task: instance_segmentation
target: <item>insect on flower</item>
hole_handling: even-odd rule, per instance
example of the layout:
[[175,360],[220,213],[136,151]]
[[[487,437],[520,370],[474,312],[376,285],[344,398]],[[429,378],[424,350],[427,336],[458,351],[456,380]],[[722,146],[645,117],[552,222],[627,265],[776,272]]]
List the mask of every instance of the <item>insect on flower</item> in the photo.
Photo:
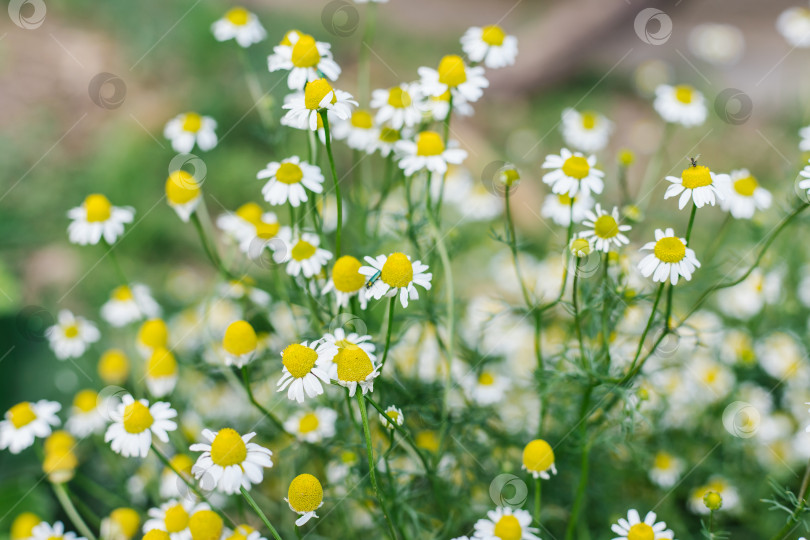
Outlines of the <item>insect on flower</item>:
[[369,278],[368,282],[366,284],[366,289],[370,289],[374,284],[380,277],[382,272],[383,271],[379,270]]

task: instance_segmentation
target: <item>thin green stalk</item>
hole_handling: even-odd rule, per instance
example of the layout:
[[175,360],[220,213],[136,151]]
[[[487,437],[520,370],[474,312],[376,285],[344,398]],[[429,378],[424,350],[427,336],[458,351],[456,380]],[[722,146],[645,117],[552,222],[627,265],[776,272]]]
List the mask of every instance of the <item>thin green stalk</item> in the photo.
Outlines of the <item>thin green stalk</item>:
[[129,282],[126,277],[116,253],[114,249],[114,245],[108,243],[104,239],[104,243],[108,249],[107,253],[108,253],[112,262],[119,279],[122,285],[128,285]]
[[287,434],[283,424],[278,417],[261,405],[255,398],[251,387],[248,368],[245,364],[241,369],[243,381],[248,396],[251,403],[278,428],[281,432]]
[[427,459],[419,448],[415,443],[411,435],[400,426],[383,410],[381,406],[374,401],[371,397],[365,395],[365,400],[385,418],[393,427],[396,432],[401,436],[417,455],[422,463],[428,476],[432,476],[432,469]]
[[221,260],[216,252],[215,248],[210,245],[208,239],[197,211],[194,211],[191,215],[190,220],[194,226],[197,232],[204,250],[207,256],[216,269],[227,279],[231,279],[231,274],[223,265]]
[[589,471],[589,458],[591,447],[591,442],[587,440],[587,422],[585,421],[590,405],[590,399],[594,387],[591,383],[587,388],[582,401],[579,417],[583,447],[581,455],[580,470],[580,478],[572,510],[566,530],[565,540],[572,540],[575,531],[578,524],[579,515],[584,503],[587,487]]
[[535,520],[538,526],[541,524],[541,480],[539,476],[535,480],[535,487],[534,510]]
[[601,324],[602,344],[603,352],[606,358],[608,367],[611,363],[609,343],[609,313],[610,303],[608,297],[609,266],[610,262],[609,253],[604,253],[603,262],[602,289],[602,319]]
[[671,316],[673,305],[673,300],[674,286],[671,282],[668,287],[667,296],[667,300],[665,312],[665,318],[664,323],[665,329],[665,333],[668,333],[672,330],[671,325]]
[[713,540],[714,538],[713,528],[714,524],[714,510],[710,510],[709,519],[708,531],[710,540]]
[[810,460],[806,467],[799,493],[797,497],[799,502],[793,512],[792,512],[783,528],[772,537],[771,540],[782,540],[788,537],[788,536],[799,520],[799,515],[805,510],[807,502],[806,497],[808,488],[810,485]]
[[272,133],[274,128],[273,121],[268,108],[264,107],[264,101],[267,95],[263,93],[257,75],[251,64],[245,49],[241,47],[237,47],[245,67],[245,77],[247,86],[252,99],[258,112],[262,125],[267,133]]
[[385,346],[380,366],[380,370],[382,371],[387,359],[390,347],[394,317],[394,312],[396,303],[398,296],[397,295],[390,297],[389,302],[388,317],[386,337]]
[[242,494],[245,499],[271,533],[276,540],[282,540],[279,534],[275,528],[270,522],[264,513],[259,507],[257,503],[245,488],[241,486],[240,490]]
[[664,288],[667,283],[661,283],[658,288],[651,312],[646,325],[643,331],[635,354],[631,366],[631,373],[641,353],[645,341],[648,333],[653,323],[661,297]]
[[328,118],[326,109],[321,109],[319,113],[322,119],[325,133],[325,145],[328,157],[336,195],[337,209],[337,218],[335,259],[341,257],[341,241],[343,220],[342,205],[342,200],[331,143],[331,137]]
[[53,490],[62,507],[78,532],[88,540],[96,540],[95,536],[81,517],[77,510],[70,499],[66,486],[62,483],[52,483]]
[[693,203],[687,229],[686,237],[685,238],[688,246],[691,235],[696,214],[697,209],[697,205],[693,201]]
[[531,311],[535,308],[529,293],[524,281],[519,263],[515,228],[511,210],[510,198],[511,187],[507,185],[505,193],[505,207],[506,235],[507,241],[511,251],[517,277],[527,308]]
[[578,304],[578,288],[579,268],[581,259],[577,257],[572,286],[573,286],[572,299],[575,323],[575,329],[580,350],[580,354],[584,365],[586,357],[582,332],[580,314]]
[[[449,143],[450,122],[453,111],[453,96],[451,92],[448,102],[448,111],[443,123],[443,139],[445,147],[447,147]],[[435,211],[436,218],[438,221],[443,201],[443,195],[444,195],[447,172],[445,172],[442,176],[440,189]]]

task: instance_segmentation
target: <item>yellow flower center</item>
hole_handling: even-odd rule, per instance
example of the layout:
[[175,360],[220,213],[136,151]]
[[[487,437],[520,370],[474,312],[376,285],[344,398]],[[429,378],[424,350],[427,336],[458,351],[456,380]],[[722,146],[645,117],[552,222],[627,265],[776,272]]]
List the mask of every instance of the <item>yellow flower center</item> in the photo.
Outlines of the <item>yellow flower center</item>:
[[502,540],[520,540],[522,537],[522,530],[518,519],[513,515],[504,515],[495,525],[493,533],[494,535]]
[[569,195],[565,194],[561,194],[557,196],[558,198],[559,203],[564,206],[570,206],[572,199]]
[[355,345],[351,344],[340,349],[334,360],[337,365],[337,376],[340,381],[351,382],[363,382],[373,371],[373,365],[368,355],[363,349]]
[[665,452],[658,452],[654,459],[654,468],[662,470],[668,470],[672,467],[673,459],[671,455]]
[[438,96],[431,96],[432,101],[442,101],[449,102],[451,95],[451,93],[449,89],[443,93]]
[[618,222],[610,215],[602,215],[594,222],[594,232],[599,238],[606,239],[615,237],[619,232]]
[[394,129],[386,126],[381,128],[380,133],[379,139],[383,142],[387,143],[392,144],[400,140],[401,136],[399,130]]
[[306,35],[297,30],[290,30],[285,34],[283,38],[280,42],[279,44],[285,46],[292,46],[292,43],[290,39],[290,36],[294,33],[299,34],[297,35],[302,36]]
[[479,377],[478,380],[479,385],[488,386],[492,385],[495,381],[495,379],[491,373],[487,372],[482,372]]
[[566,176],[580,180],[588,176],[590,170],[590,166],[586,158],[579,156],[571,156],[563,163],[562,170]]
[[60,483],[72,479],[75,470],[78,465],[78,460],[76,456],[70,448],[58,448],[49,452],[45,452],[42,468],[43,471],[50,476],[51,481]]
[[202,121],[202,116],[195,112],[189,112],[184,115],[182,129],[187,132],[195,133],[199,131],[201,127]]
[[166,323],[161,319],[157,318],[145,321],[140,328],[138,335],[138,341],[142,344],[150,348],[165,347],[168,341],[168,329]]
[[323,78],[307,83],[305,89],[305,105],[307,109],[313,110],[317,110],[321,108],[321,103],[327,95],[331,93],[331,102],[332,104],[336,103],[336,96],[330,84]]
[[115,288],[110,296],[115,300],[121,302],[129,301],[133,299],[133,294],[130,288],[126,285],[122,285]]
[[23,512],[16,517],[12,523],[10,534],[11,540],[23,540],[32,537],[32,529],[42,521],[36,514],[29,512]]
[[584,256],[590,254],[591,250],[591,246],[587,239],[582,238],[578,238],[573,240],[570,247],[572,253],[579,257]]
[[222,344],[224,349],[229,353],[236,356],[252,353],[257,348],[257,336],[253,327],[247,322],[243,320],[239,320],[230,324],[226,330]]
[[158,529],[153,529],[144,534],[143,540],[170,540],[169,534],[165,531]]
[[73,406],[81,412],[86,413],[95,410],[98,400],[98,393],[88,388],[77,393],[73,401]]
[[177,374],[177,363],[175,357],[171,351],[163,347],[154,349],[148,361],[146,371],[147,377],[153,378],[157,378],[173,376]]
[[506,34],[500,26],[496,25],[492,25],[482,28],[482,40],[487,44],[491,46],[501,46],[506,36]]
[[753,176],[749,176],[744,178],[739,179],[734,182],[733,186],[736,192],[741,195],[747,197],[751,197],[754,193],[758,186],[757,180]]
[[396,108],[408,108],[412,103],[412,99],[408,92],[400,87],[392,87],[389,91],[388,104]]
[[350,121],[352,126],[357,128],[366,129],[370,129],[373,125],[373,120],[371,115],[368,111],[359,109],[354,111],[351,117]]
[[256,224],[255,227],[257,237],[264,240],[268,240],[276,236],[280,228],[280,224],[276,222],[277,223],[268,223],[262,222]]
[[299,344],[291,344],[282,352],[282,360],[283,364],[291,375],[296,378],[302,378],[311,371],[317,361],[318,355],[313,349]]
[[365,283],[365,276],[359,273],[359,270],[362,265],[360,261],[354,257],[346,255],[339,258],[335,263],[332,269],[332,278],[336,289],[341,292],[348,293],[356,292],[362,288]]
[[418,447],[433,452],[437,452],[439,448],[439,439],[435,431],[429,430],[418,432],[415,438],[415,442]]
[[417,138],[417,150],[416,154],[420,156],[433,156],[443,154],[445,147],[441,137],[438,133],[431,131],[420,132]]
[[598,118],[596,114],[592,112],[582,112],[581,117],[582,127],[587,130],[592,130],[595,126],[597,122],[597,118]]
[[699,165],[697,166],[691,166],[685,169],[682,174],[682,184],[685,188],[690,189],[707,186],[712,184],[712,180],[709,168],[704,166]]
[[6,417],[10,420],[13,426],[18,429],[34,421],[37,417],[30,402],[21,402],[14,406],[6,413]]
[[319,425],[319,421],[317,415],[314,413],[310,412],[301,417],[299,424],[299,432],[304,434],[312,432],[316,430]]
[[140,521],[139,514],[134,509],[126,507],[120,507],[122,508],[117,508],[110,513],[110,517],[117,525],[126,538],[133,538],[137,532]]
[[101,357],[98,364],[97,371],[104,382],[112,384],[123,381],[127,377],[129,370],[129,362],[123,351],[117,349],[113,349],[105,352]]
[[314,511],[321,505],[323,498],[323,490],[321,484],[317,478],[309,474],[301,474],[294,478],[289,487],[288,492],[288,500],[290,505],[295,511],[304,513]]
[[104,195],[98,194],[92,194],[87,196],[84,202],[84,205],[86,213],[86,220],[89,222],[104,222],[110,218],[112,206],[109,200]]
[[263,211],[260,205],[254,202],[248,202],[239,207],[235,212],[237,216],[250,223],[256,224],[261,221]]
[[191,174],[183,170],[178,170],[170,174],[166,182],[165,189],[167,198],[169,202],[176,205],[180,205],[188,203],[196,199],[200,194],[200,186]]
[[694,92],[693,88],[687,85],[679,85],[675,87],[675,97],[678,102],[685,104],[690,104],[693,100],[693,96]]
[[[190,457],[184,454],[177,454],[171,458],[170,462],[174,469],[183,473],[190,473],[192,467],[194,462]],[[169,471],[173,473],[172,469],[168,468],[163,471]]]
[[276,180],[286,184],[294,184],[300,182],[303,177],[303,171],[297,164],[286,162],[281,164],[276,173]]
[[75,439],[69,432],[62,430],[56,430],[44,441],[44,449],[45,453],[53,453],[73,450],[72,449],[76,443]]
[[321,58],[320,52],[318,51],[315,39],[311,36],[302,33],[292,50],[292,62],[295,67],[304,68],[312,68],[318,65]]
[[245,9],[241,7],[235,7],[226,12],[225,18],[235,26],[242,26],[246,25],[249,19],[249,12]]
[[548,470],[554,463],[554,453],[552,448],[545,440],[539,439],[535,439],[526,445],[523,452],[523,464],[530,472],[540,472]]
[[209,510],[199,510],[190,517],[188,526],[191,534],[192,540],[219,540],[221,536],[223,528],[223,522],[221,517],[213,511]]
[[631,527],[628,533],[627,540],[655,540],[655,534],[651,526],[650,526],[645,523],[638,523]]
[[126,406],[124,411],[123,422],[125,431],[132,434],[136,434],[141,433],[150,427],[154,423],[154,419],[149,409],[138,400]]
[[678,238],[672,237],[666,237],[657,241],[654,248],[654,255],[661,261],[669,263],[675,263],[681,261],[685,256],[686,245]]
[[618,159],[619,163],[625,167],[630,166],[634,162],[635,158],[635,154],[631,150],[627,149],[621,149],[618,155]]
[[396,422],[396,423],[400,423],[399,422],[400,413],[399,412],[395,410],[390,410],[392,411],[386,411],[386,415],[392,420]]
[[177,533],[184,530],[188,526],[189,520],[189,515],[181,504],[176,504],[165,511],[164,523],[168,532],[171,533]]
[[396,288],[405,287],[411,283],[413,279],[413,267],[407,256],[398,252],[390,255],[383,266],[380,278],[385,283],[391,287]]
[[214,463],[223,467],[239,464],[245,461],[247,453],[246,445],[239,434],[234,430],[230,428],[224,428],[219,431],[211,445],[211,458]]
[[67,326],[64,328],[64,333],[65,337],[69,338],[73,338],[77,337],[79,333],[79,329],[77,325],[76,324],[72,324]]
[[439,82],[450,87],[456,87],[465,82],[467,79],[465,67],[463,59],[457,55],[447,55],[441,59],[438,69],[439,77]]
[[302,239],[301,238],[291,250],[291,255],[293,259],[297,261],[301,261],[306,260],[314,256],[317,250],[316,246]]
[[232,535],[226,538],[226,540],[246,540],[251,533],[256,530],[246,524],[242,524],[237,526]]

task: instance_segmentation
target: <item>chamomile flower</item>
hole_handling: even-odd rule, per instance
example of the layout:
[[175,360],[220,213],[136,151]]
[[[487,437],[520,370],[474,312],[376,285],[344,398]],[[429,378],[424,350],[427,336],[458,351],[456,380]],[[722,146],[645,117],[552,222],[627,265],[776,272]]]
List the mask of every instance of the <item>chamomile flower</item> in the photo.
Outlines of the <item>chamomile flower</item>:
[[[336,367],[336,379],[339,385],[348,388],[350,397],[354,396],[359,385],[363,395],[373,390],[374,379],[379,375],[379,367],[376,363],[376,356],[368,351],[370,344],[355,344],[346,339],[340,343],[338,353],[330,360]],[[328,364],[325,355],[321,359],[321,368],[328,368],[333,364]]]
[[612,540],[656,540],[667,539],[671,540],[675,537],[673,531],[666,528],[666,522],[656,522],[656,514],[649,511],[642,522],[637,510],[632,509],[628,511],[627,519],[620,518],[617,524],[612,524],[611,529],[617,536]]
[[361,335],[354,332],[348,333],[342,328],[336,328],[333,333],[327,333],[322,337],[320,349],[322,353],[319,360],[319,366],[328,374],[329,378],[334,380],[338,378],[338,362],[349,353],[344,353],[344,349],[349,348],[360,348],[368,355],[372,362],[376,362],[375,349],[375,345],[369,341],[372,339],[370,335]]
[[650,479],[657,485],[663,488],[671,488],[680,478],[685,468],[684,461],[665,451],[658,451],[653,460],[653,464],[649,471]]
[[140,327],[136,337],[136,347],[140,353],[145,358],[149,358],[154,350],[167,347],[169,338],[168,327],[164,320],[160,318],[153,318],[145,321]]
[[351,118],[352,107],[358,104],[348,92],[334,89],[325,79],[321,78],[307,83],[304,92],[293,95],[289,100],[285,100],[283,107],[287,112],[284,117],[286,122],[300,129],[318,130],[319,111],[324,110],[331,111],[337,117],[343,120]]
[[502,400],[506,392],[511,386],[510,380],[506,377],[492,370],[485,369],[478,374],[474,372],[467,373],[461,380],[461,384],[465,392],[469,399],[482,406],[492,405]]
[[179,170],[171,173],[167,179],[165,186],[165,192],[168,204],[172,207],[183,222],[188,222],[191,216],[196,210],[202,199],[202,195],[200,185],[193,175],[183,170]]
[[540,540],[536,534],[538,529],[530,526],[532,522],[531,514],[527,511],[522,509],[513,509],[509,507],[498,507],[493,510],[487,512],[487,517],[478,520],[474,526],[475,530],[474,539],[483,540],[502,540],[507,538],[517,540]]
[[531,473],[534,478],[542,478],[546,480],[550,479],[549,473],[556,475],[557,471],[555,464],[555,458],[553,450],[549,444],[543,439],[535,439],[528,443],[523,449],[522,469]]
[[177,412],[166,402],[156,402],[151,405],[144,399],[136,400],[129,394],[122,396],[122,402],[111,413],[112,422],[107,429],[104,440],[110,443],[112,450],[126,457],[147,457],[152,441],[153,435],[163,442],[169,442],[168,433],[177,429],[177,424],[171,419],[177,417]]
[[288,87],[292,90],[303,90],[307,82],[315,81],[323,76],[333,81],[340,75],[341,69],[333,59],[330,44],[315,41],[314,37],[291,29],[284,37],[280,44],[274,47],[274,53],[268,57],[268,68],[270,72],[281,70],[288,70]]
[[97,365],[97,371],[102,381],[111,385],[119,385],[126,381],[129,375],[130,366],[129,360],[124,352],[119,349],[109,349],[102,354]]
[[556,224],[565,227],[569,225],[573,216],[573,223],[579,223],[586,217],[586,213],[594,206],[594,199],[588,195],[581,193],[573,197],[573,209],[572,206],[572,198],[566,193],[561,194],[550,194],[545,197],[541,209],[541,213],[542,217],[550,219]]
[[617,248],[629,244],[629,240],[623,233],[631,230],[631,226],[625,225],[619,223],[619,212],[617,207],[614,207],[611,214],[602,209],[599,203],[597,203],[594,210],[586,213],[587,219],[582,222],[588,229],[579,233],[580,237],[589,239],[593,242],[596,250],[608,253],[614,245]]
[[56,357],[61,360],[83,356],[90,344],[97,342],[101,335],[95,324],[82,317],[76,316],[68,310],[61,310],[58,315],[57,323],[46,330],[45,334]]
[[290,416],[284,423],[284,430],[295,436],[300,440],[311,443],[316,443],[321,441],[326,438],[332,438],[335,434],[335,423],[337,419],[337,412],[330,408],[326,407],[319,407],[311,411],[299,411]]
[[202,151],[207,151],[216,147],[218,140],[215,130],[218,123],[211,117],[201,115],[195,112],[185,112],[169,120],[164,129],[164,137],[171,141],[172,149],[176,152],[184,154],[190,153],[195,145]]
[[165,502],[156,508],[150,508],[147,513],[149,517],[144,524],[143,531],[146,532],[156,529],[168,532],[170,540],[191,540],[191,533],[188,527],[190,516],[197,511],[210,509],[207,503],[198,503],[194,500],[186,497],[185,500],[171,499]]
[[461,38],[462,49],[472,62],[483,62],[486,67],[495,69],[514,64],[518,50],[516,37],[506,34],[500,26],[496,25],[481,27],[470,27]]
[[33,528],[42,522],[41,518],[37,515],[31,512],[22,512],[15,517],[11,524],[9,536],[11,540],[31,540]]
[[791,46],[799,48],[806,48],[810,47],[810,9],[798,6],[789,8],[780,14],[776,22],[776,27],[779,32]]
[[111,511],[109,515],[102,520],[100,529],[100,537],[106,540],[130,540],[137,534],[140,522],[140,517],[137,511],[132,508],[124,507],[120,507]]
[[138,283],[133,283],[129,285],[121,285],[113,290],[108,301],[101,307],[101,317],[113,327],[121,327],[144,318],[153,318],[159,316],[161,311],[160,307],[151,295],[149,287]]
[[714,492],[721,496],[723,503],[723,510],[728,511],[732,511],[739,507],[740,501],[740,496],[738,490],[722,477],[714,477],[706,484],[695,488],[690,494],[687,503],[690,510],[694,513],[704,515],[709,514],[710,511],[704,503],[704,498],[707,493]]
[[[224,524],[222,518],[215,512],[209,509],[200,509],[191,514],[188,526],[192,540],[221,540],[224,528]],[[165,538],[158,538],[154,539],[144,538],[144,540],[165,540]]]
[[772,196],[769,191],[760,186],[756,178],[746,169],[733,170],[729,175],[717,175],[718,186],[723,196],[720,201],[720,205],[723,210],[730,212],[735,219],[751,219],[756,210],[766,210],[771,206]]
[[395,150],[396,144],[402,140],[403,136],[402,132],[388,125],[382,125],[376,131],[374,136],[369,143],[367,151],[370,154],[378,150],[383,157],[387,157],[391,152]]
[[414,285],[418,285],[428,291],[431,287],[432,273],[427,273],[428,266],[418,261],[412,263],[409,257],[402,253],[397,252],[386,256],[381,254],[375,258],[366,256],[365,260],[370,266],[363,266],[359,269],[360,273],[370,278],[366,295],[378,300],[384,296],[393,297],[399,294],[400,302],[405,309],[408,305],[409,301],[419,299],[418,291]]
[[288,202],[294,207],[298,207],[301,203],[309,201],[306,190],[316,193],[322,193],[324,177],[319,167],[301,161],[299,157],[293,156],[278,162],[271,162],[257,174],[257,179],[269,179],[262,189],[262,193],[266,201],[272,205],[282,205]]
[[312,398],[324,393],[321,382],[329,384],[330,380],[327,373],[318,365],[324,363],[319,359],[326,350],[319,341],[309,344],[305,341],[300,344],[292,344],[288,346],[281,352],[283,367],[282,377],[277,384],[279,392],[287,389],[288,399],[303,403],[305,395]]
[[543,182],[550,185],[554,194],[566,194],[571,197],[575,197],[579,192],[588,197],[592,193],[601,194],[604,187],[603,179],[604,172],[595,168],[597,160],[593,154],[587,158],[578,152],[573,153],[564,147],[558,155],[547,155],[542,167],[548,169],[555,169],[543,175]]
[[295,525],[299,527],[303,525],[313,518],[317,518],[316,510],[322,506],[323,502],[323,489],[319,480],[311,474],[302,474],[295,477],[288,488],[288,496],[284,499],[288,504],[291,510],[302,516],[296,520]]
[[233,39],[242,47],[246,48],[253,44],[258,43],[264,40],[266,36],[266,31],[259,21],[257,16],[242,7],[233,7],[225,13],[224,17],[212,23],[211,30],[216,40],[221,42]]
[[78,437],[83,438],[89,435],[102,432],[106,426],[106,419],[103,412],[106,405],[104,399],[100,397],[96,391],[89,389],[85,389],[76,393],[70,410],[70,414],[65,426],[70,432]]
[[239,244],[240,250],[252,259],[259,259],[265,249],[273,250],[278,241],[276,239],[281,227],[279,222],[275,213],[271,212],[264,212],[257,222],[252,223],[249,229],[247,227],[243,232],[243,236]]
[[592,153],[600,151],[606,147],[610,136],[614,128],[613,123],[601,114],[591,111],[580,112],[572,108],[568,108],[563,111],[561,128],[563,137],[567,145],[585,152]]
[[[402,426],[404,423],[404,416],[401,409],[393,405],[386,407],[384,413],[398,426]],[[386,417],[381,414],[380,413],[379,417],[382,424],[384,428],[390,429],[394,429],[394,426],[390,423]]]
[[32,540],[87,540],[83,537],[79,537],[72,531],[65,532],[63,522],[57,521],[52,525],[44,521],[42,521],[32,529],[31,536]]
[[202,453],[192,468],[192,474],[198,479],[202,479],[206,485],[215,485],[221,491],[227,494],[238,493],[241,487],[249,490],[252,484],[260,484],[263,478],[263,468],[273,467],[272,451],[249,441],[255,436],[254,432],[242,435],[230,428],[224,428],[215,433],[207,429],[202,430],[202,435],[210,444],[198,443],[190,446],[191,451]]
[[107,244],[113,244],[124,233],[124,225],[133,222],[135,212],[132,207],[117,207],[112,205],[107,197],[101,194],[92,194],[87,196],[81,206],[73,208],[67,212],[68,217],[72,220],[68,227],[69,242],[80,245],[96,245],[103,238]]
[[222,536],[222,540],[268,540],[262,536],[260,532],[254,529],[250,526],[246,524],[241,524],[236,526],[236,527],[233,531],[227,528],[226,527]]
[[644,277],[652,277],[653,281],[664,283],[669,280],[675,286],[680,277],[690,280],[693,273],[700,265],[693,250],[687,247],[685,239],[676,237],[672,228],[667,228],[666,230],[656,229],[655,234],[655,242],[650,242],[644,245],[641,250],[650,250],[654,251],[641,260],[638,267]]
[[321,270],[332,257],[332,253],[319,247],[320,239],[317,234],[307,233],[293,233],[292,228],[284,226],[280,231],[278,235],[280,243],[275,249],[273,257],[277,263],[286,263],[286,272],[293,277],[302,274],[306,278],[310,278],[319,274]]
[[679,124],[688,127],[699,126],[705,122],[707,115],[707,108],[704,97],[699,91],[688,85],[679,85],[675,86],[661,85],[656,88],[656,96],[653,105],[658,114],[667,122]]
[[146,384],[150,394],[155,397],[164,397],[173,391],[178,379],[178,366],[174,354],[169,350],[163,347],[160,347],[153,350],[147,362],[144,376]]
[[483,94],[483,89],[489,86],[489,82],[484,76],[484,67],[468,67],[459,55],[447,55],[442,58],[437,69],[422,67],[418,68],[422,90],[427,96],[440,96],[449,90],[453,97],[458,96],[465,102],[476,102]]
[[452,109],[454,114],[462,116],[471,116],[474,112],[472,106],[465,100],[463,96],[457,93],[451,94],[450,89],[437,96],[423,96],[423,99],[419,106],[423,113],[424,119],[430,121],[443,122],[450,111],[450,98],[453,97]]
[[172,467],[164,467],[160,476],[160,495],[163,499],[178,498],[187,492],[185,484],[181,478],[175,473],[175,469],[188,478],[191,478],[191,469],[194,462],[191,457],[185,454],[176,454],[169,460]]
[[729,183],[728,175],[712,173],[708,167],[694,164],[684,169],[680,177],[670,176],[665,177],[671,184],[665,192],[664,199],[679,196],[679,209],[683,209],[691,199],[697,208],[701,208],[706,204],[715,205],[716,200],[725,198],[720,186]]
[[361,309],[366,309],[368,299],[365,294],[360,294],[366,283],[366,277],[359,272],[362,264],[359,260],[352,256],[345,255],[337,259],[333,266],[329,280],[321,293],[325,295],[330,292],[334,291],[338,307],[347,307],[351,298],[356,296],[358,297]]
[[370,112],[364,109],[355,109],[348,120],[339,121],[334,124],[332,131],[333,138],[337,140],[344,140],[349,147],[356,150],[367,151],[371,143],[378,135],[378,130],[375,126],[373,118]]
[[398,165],[404,172],[406,176],[410,176],[418,171],[426,169],[434,173],[443,174],[447,171],[448,164],[460,164],[467,156],[467,151],[454,147],[453,142],[446,148],[441,136],[436,131],[424,131],[417,134],[414,141],[406,140],[401,140],[396,143],[395,149],[400,160]]
[[31,446],[36,438],[45,438],[51,434],[51,426],[57,426],[60,422],[56,414],[61,408],[60,403],[44,400],[40,400],[36,402],[22,402],[15,405],[5,412],[4,418],[0,423],[0,450],[7,449],[13,454],[17,454],[23,450]]
[[257,335],[253,327],[247,321],[239,320],[230,324],[226,330],[222,342],[222,347],[225,354],[225,364],[228,366],[234,366],[240,368],[248,364],[253,358],[256,352],[258,343]]
[[372,92],[370,106],[378,110],[374,120],[379,124],[387,124],[396,129],[400,129],[406,126],[410,127],[418,124],[422,119],[422,114],[418,106],[422,98],[420,85],[416,83],[401,83],[400,85],[385,89],[377,89]]

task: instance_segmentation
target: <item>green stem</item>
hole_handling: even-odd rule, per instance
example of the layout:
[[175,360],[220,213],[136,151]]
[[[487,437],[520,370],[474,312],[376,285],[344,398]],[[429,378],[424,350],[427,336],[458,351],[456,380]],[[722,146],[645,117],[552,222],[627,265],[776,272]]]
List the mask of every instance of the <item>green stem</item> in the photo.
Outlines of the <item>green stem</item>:
[[609,286],[609,268],[610,262],[609,253],[605,253],[603,259],[602,294],[602,300],[603,304],[602,309],[602,345],[608,366],[610,366],[611,360],[610,356],[609,337],[609,318],[610,304],[608,296]]
[[665,333],[669,333],[671,330],[671,316],[673,305],[673,300],[674,286],[671,282],[668,287],[667,296],[667,301],[666,305],[664,325],[665,325]]
[[686,238],[685,236],[687,246],[688,246],[691,235],[696,214],[697,209],[697,205],[693,201],[693,203],[687,229]]
[[343,220],[342,207],[342,200],[331,143],[331,137],[327,113],[327,109],[321,109],[319,113],[322,119],[325,133],[325,145],[330,165],[336,195],[337,211],[336,246],[336,259],[341,256],[341,240]]
[[190,220],[194,226],[197,232],[204,250],[207,256],[216,269],[228,280],[232,277],[230,273],[223,265],[221,260],[213,247],[209,243],[208,239],[199,216],[198,211],[194,211],[191,215]]
[[583,447],[581,455],[580,470],[580,478],[572,510],[566,530],[565,539],[572,540],[578,523],[579,514],[584,503],[587,488],[589,469],[589,456],[591,448],[591,443],[587,439],[587,424],[586,419],[593,387],[593,385],[589,385],[585,392],[580,410],[579,421],[581,428],[582,441]]
[[664,288],[667,283],[661,283],[658,288],[651,312],[646,325],[643,331],[635,354],[631,366],[631,371],[634,368],[643,348],[644,343],[653,323],[661,297]]
[[107,252],[109,255],[122,286],[130,284],[126,277],[116,253],[114,249],[114,245],[107,243],[105,239],[103,243],[107,246],[108,250]]
[[583,361],[583,366],[585,363],[585,359],[586,357],[582,332],[580,314],[578,304],[578,282],[579,274],[580,258],[577,257],[572,286],[573,287],[572,298],[575,322],[575,328],[580,351],[580,355]]
[[257,110],[263,127],[268,135],[274,131],[273,121],[268,108],[263,105],[267,94],[263,94],[257,75],[251,64],[245,49],[238,46],[241,58],[245,66],[245,76],[246,82],[249,92]]
[[247,366],[243,366],[241,370],[244,384],[247,393],[250,401],[263,415],[270,419],[273,424],[283,433],[287,433],[280,419],[260,404],[255,398],[251,387],[248,368]]
[[[448,111],[443,124],[443,138],[445,147],[447,147],[449,143],[449,139],[450,123],[453,110],[453,96],[451,92],[448,102]],[[440,189],[438,199],[435,210],[436,219],[438,220],[443,202],[443,197],[445,189],[445,185],[447,174],[446,170],[442,176]],[[427,189],[431,189],[429,185]]]
[[808,462],[797,499],[799,501],[796,507],[789,517],[787,522],[780,531],[775,534],[770,540],[782,540],[786,538],[798,522],[799,520],[799,515],[805,510],[807,502],[806,497],[807,491],[810,484],[810,462]]
[[275,528],[270,522],[251,495],[249,493],[244,487],[241,487],[240,490],[243,496],[249,505],[256,513],[261,520],[271,533],[276,540],[282,540],[279,534]]
[[61,483],[52,483],[53,490],[62,507],[78,532],[88,540],[96,540],[95,536],[81,517],[76,508],[71,501],[65,484]]
[[396,295],[390,298],[389,302],[388,317],[386,337],[385,346],[380,366],[380,370],[382,371],[387,359],[390,347],[394,317],[394,312],[397,299]]
[[506,231],[507,241],[511,251],[517,277],[527,308],[531,311],[535,307],[532,301],[529,293],[524,281],[519,263],[518,254],[516,232],[511,210],[510,198],[511,187],[507,185],[505,193],[505,209]]
[[535,480],[535,491],[534,508],[535,520],[538,526],[541,524],[541,480],[538,476]]

